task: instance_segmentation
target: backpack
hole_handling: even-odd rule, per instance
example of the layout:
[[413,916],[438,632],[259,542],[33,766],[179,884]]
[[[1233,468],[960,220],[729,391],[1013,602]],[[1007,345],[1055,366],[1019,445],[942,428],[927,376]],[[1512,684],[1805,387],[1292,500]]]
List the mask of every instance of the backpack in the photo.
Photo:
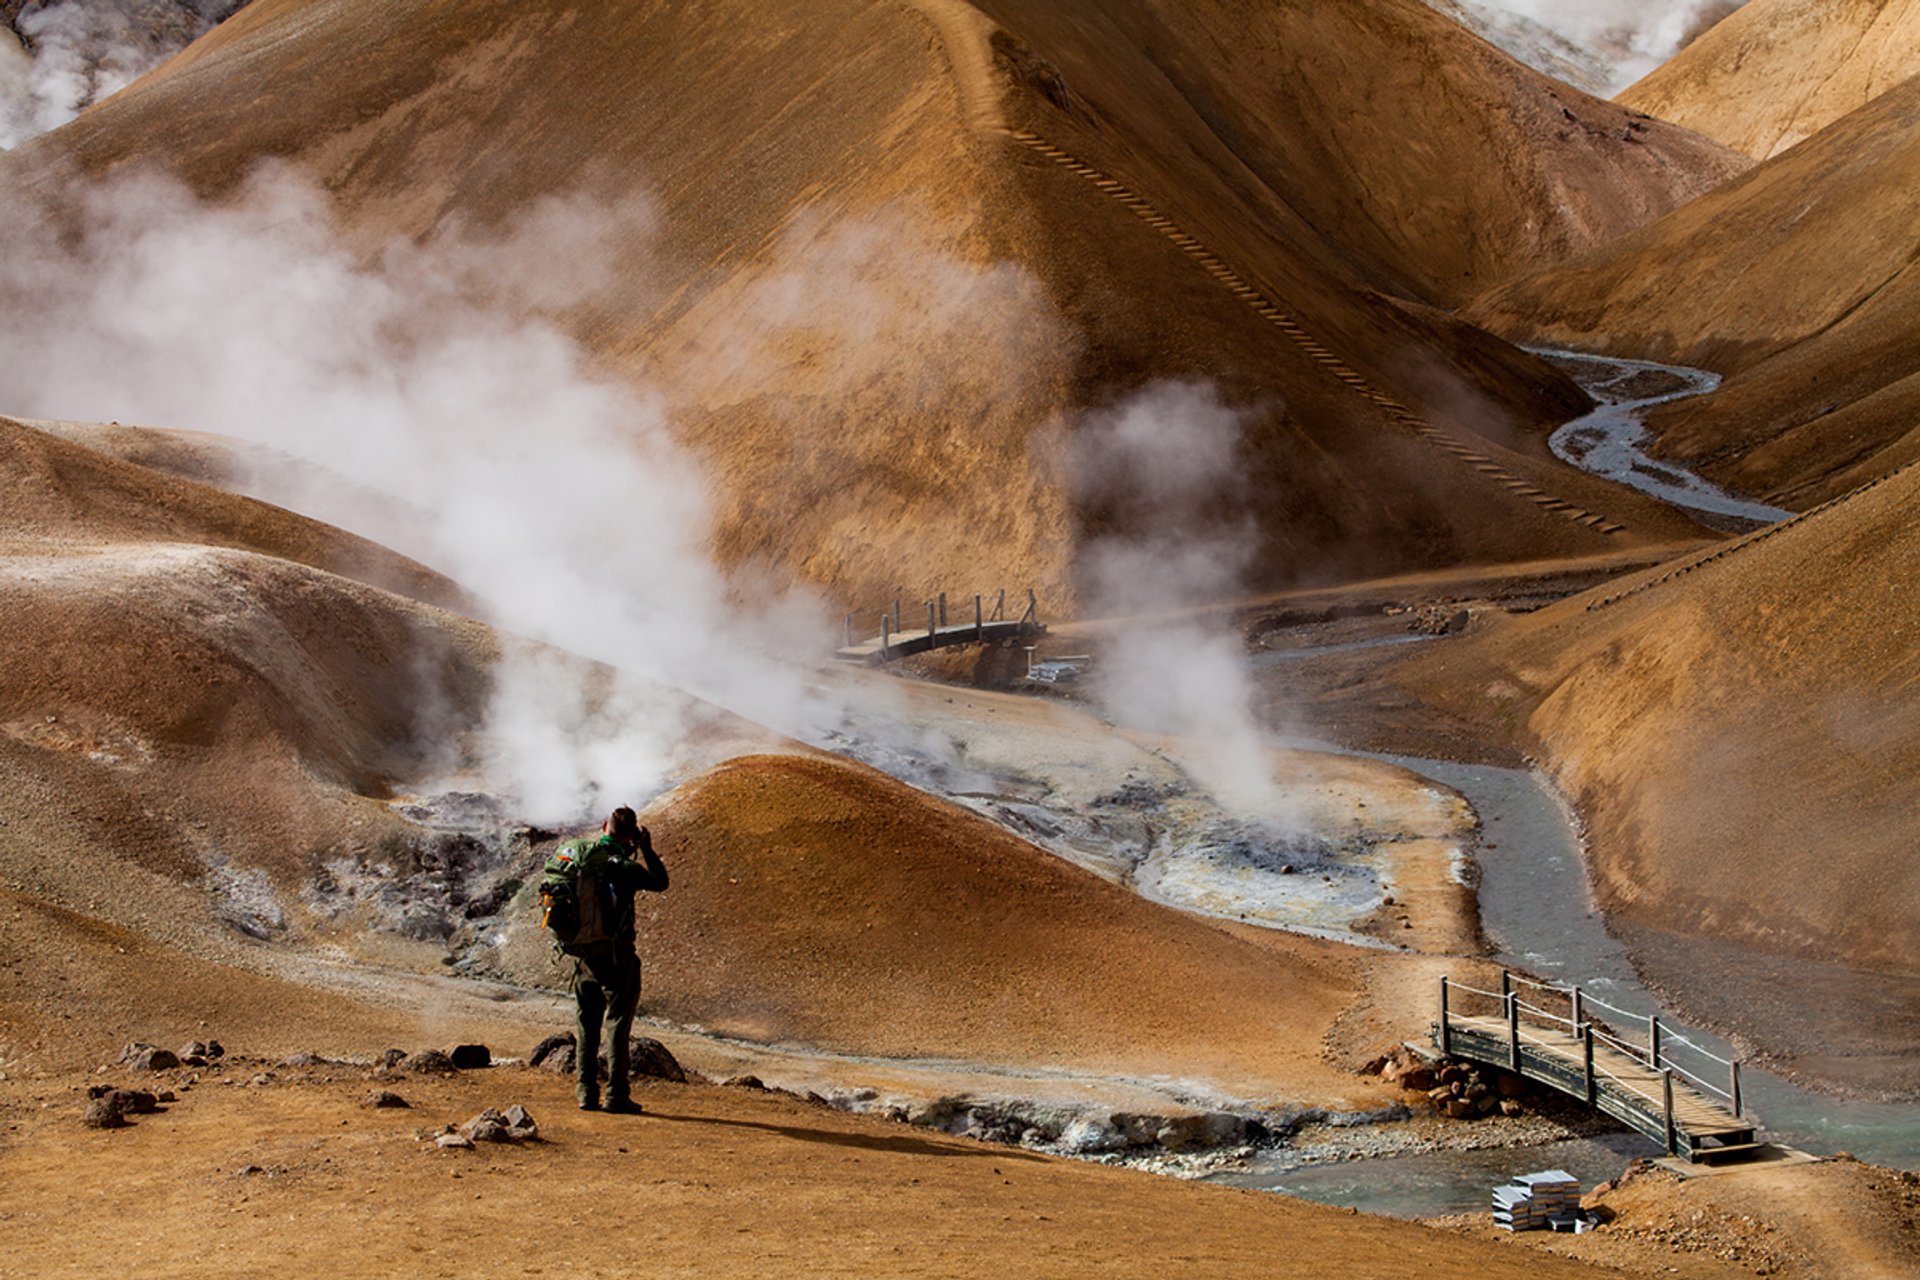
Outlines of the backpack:
[[614,906],[610,887],[599,872],[605,859],[592,857],[593,845],[564,847],[548,863],[539,895],[545,929],[553,936],[557,950],[576,957],[603,949],[612,942]]

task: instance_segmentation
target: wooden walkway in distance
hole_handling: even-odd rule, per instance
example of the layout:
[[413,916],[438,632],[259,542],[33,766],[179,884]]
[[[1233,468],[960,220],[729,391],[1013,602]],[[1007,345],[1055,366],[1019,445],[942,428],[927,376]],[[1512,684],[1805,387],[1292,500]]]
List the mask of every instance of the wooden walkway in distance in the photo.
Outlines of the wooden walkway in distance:
[[847,617],[845,643],[834,654],[838,660],[871,665],[943,648],[989,643],[1045,635],[1047,628],[1038,621],[1036,596],[1029,590],[1026,611],[1017,619],[1005,619],[1005,592],[999,593],[994,619],[986,616],[983,596],[974,595],[973,620],[960,623],[948,623],[945,592],[925,603],[927,626],[912,630],[899,629],[900,602],[896,599],[892,613],[882,615],[880,634],[858,642],[853,637],[853,614]]
[[[1442,978],[1440,1020],[1434,1027],[1435,1043],[1444,1055],[1474,1060],[1514,1072],[1579,1099],[1695,1163],[1742,1158],[1759,1150],[1753,1120],[1745,1115],[1740,1096],[1738,1063],[1701,1049],[1669,1029],[1663,1029],[1657,1016],[1638,1020],[1647,1027],[1648,1045],[1634,1044],[1624,1032],[1589,1016],[1594,1006],[1613,1009],[1576,988],[1551,986],[1503,973],[1503,992],[1485,992]],[[1530,987],[1550,1000],[1567,999],[1567,1017],[1525,999],[1521,987]],[[1698,1057],[1693,1070],[1681,1065],[1668,1050],[1676,1039]],[[1728,1087],[1722,1088],[1706,1079],[1701,1069],[1710,1061],[1726,1068]],[[1487,1012],[1467,1014],[1457,1011],[1460,1004],[1484,1004]],[[1623,1023],[1635,1017],[1615,1010]]]

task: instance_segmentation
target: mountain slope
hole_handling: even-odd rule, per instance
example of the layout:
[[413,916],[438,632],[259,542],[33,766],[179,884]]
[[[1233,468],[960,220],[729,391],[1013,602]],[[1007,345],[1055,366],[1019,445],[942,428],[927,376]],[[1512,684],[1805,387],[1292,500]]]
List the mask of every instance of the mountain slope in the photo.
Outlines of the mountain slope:
[[[1579,403],[1559,374],[1421,304],[1621,231],[1724,176],[1735,161],[1704,142],[1555,88],[1408,0],[1319,9],[1176,5],[754,4],[730,0],[638,10],[492,1],[461,6],[258,0],[153,76],[9,160],[22,187],[54,190],[74,165],[93,175],[160,158],[206,193],[221,193],[268,155],[318,179],[368,248],[451,225],[502,226],[542,197],[583,187],[622,214],[613,246],[624,266],[569,321],[606,367],[667,397],[680,435],[704,460],[716,492],[715,548],[727,563],[808,580],[857,605],[933,589],[1035,583],[1056,610],[1073,602],[1087,520],[1059,458],[1059,429],[1157,379],[1210,380],[1244,417],[1254,585],[1443,562],[1586,553],[1613,540],[1685,536],[1683,521],[1552,463],[1536,431]],[[1380,401],[1408,403],[1459,447],[1442,449]],[[1357,90],[1361,62],[1404,71]]]
[[1920,468],[1910,468],[1854,498],[1709,557],[1691,557],[1507,623],[1445,654],[1408,661],[1401,674],[1461,717],[1518,726],[1524,748],[1546,760],[1587,823],[1591,878],[1611,931],[1627,940],[1642,971],[1688,1006],[1818,1077],[1858,1089],[1920,1091],[1920,816],[1912,791],[1920,770],[1920,625],[1910,604],[1920,563],[1920,532],[1910,514],[1920,498]]
[[1703,133],[1759,160],[1778,155],[1920,72],[1920,4],[1912,0],[1753,0],[1666,63],[1615,97],[1619,103]]
[[1585,258],[1495,291],[1475,302],[1466,314],[1510,336],[1710,366],[1729,375],[1719,393],[1666,411],[1654,418],[1663,454],[1701,464],[1708,476],[1741,491],[1801,507],[1830,497],[1916,455],[1912,416],[1919,405],[1920,276],[1914,267],[1920,232],[1920,80],[1909,80],[1731,184]]

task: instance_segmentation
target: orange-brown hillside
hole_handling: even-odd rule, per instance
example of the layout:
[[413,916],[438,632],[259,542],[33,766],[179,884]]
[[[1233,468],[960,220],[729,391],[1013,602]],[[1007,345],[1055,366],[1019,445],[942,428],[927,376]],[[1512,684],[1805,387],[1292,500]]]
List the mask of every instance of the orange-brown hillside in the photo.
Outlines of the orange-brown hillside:
[[[669,393],[680,433],[705,457],[717,488],[721,556],[814,580],[849,601],[873,602],[903,584],[1034,583],[1060,604],[1070,600],[1082,527],[1057,446],[1057,425],[1157,378],[1207,378],[1245,412],[1259,584],[1445,562],[1567,554],[1685,531],[1661,510],[1548,463],[1534,430],[1579,403],[1558,374],[1426,306],[1619,233],[1733,172],[1738,159],[1698,138],[1553,86],[1409,0],[1335,6],[1159,5],[765,2],[633,7],[487,1],[459,6],[258,0],[165,69],[7,162],[21,186],[162,160],[208,193],[224,191],[263,156],[284,158],[326,186],[364,242],[508,221],[539,197],[584,186],[628,210],[653,202],[619,246],[630,269],[573,321],[608,366]],[[1380,401],[1406,402],[1451,436],[1441,441]]]
[[1780,153],[1920,72],[1920,5],[1910,0],[1751,0],[1642,80],[1616,96],[1620,104],[1693,129],[1761,160]]
[[1701,464],[1709,476],[1738,490],[1801,508],[1851,488],[1920,453],[1912,428],[1920,408],[1920,277],[1914,267],[1920,222],[1920,81],[1912,79],[1717,191],[1587,257],[1492,292],[1469,308],[1474,318],[1512,336],[1709,366],[1729,376],[1717,395],[1676,406],[1654,418],[1663,454]]
[[647,814],[674,879],[668,895],[647,898],[640,926],[649,1011],[751,1039],[793,1041],[885,1056],[947,1058],[1198,1079],[1255,1097],[1346,1096],[1357,1082],[1322,1062],[1321,1034],[1357,992],[1356,976],[1337,947],[1295,938],[1234,934],[1219,925],[1153,903],[1065,862],[970,813],[857,764],[802,755],[737,758],[683,785]]
[[1920,469],[1910,469],[1842,504],[1708,558],[1690,557],[1507,622],[1466,643],[1403,663],[1399,675],[1446,707],[1542,756],[1575,802],[1588,828],[1591,877],[1610,923],[1660,985],[1814,1074],[1856,1086],[1913,1089],[1920,1081],[1914,1020],[1920,959],[1920,813],[1912,802],[1920,770],[1920,625],[1912,606],[1920,539],[1910,512],[1920,497]]

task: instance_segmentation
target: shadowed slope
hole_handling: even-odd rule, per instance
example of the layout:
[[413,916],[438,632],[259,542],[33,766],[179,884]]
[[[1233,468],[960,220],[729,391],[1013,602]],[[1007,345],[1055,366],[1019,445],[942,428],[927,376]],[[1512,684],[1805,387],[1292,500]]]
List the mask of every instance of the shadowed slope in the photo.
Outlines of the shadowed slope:
[[1752,0],[1651,74],[1617,95],[1616,102],[1703,133],[1760,160],[1779,154],[1920,72],[1920,4],[1912,0]]
[[1920,453],[1912,429],[1920,404],[1920,276],[1914,265],[1920,233],[1920,79],[1912,79],[1718,191],[1586,258],[1502,288],[1475,303],[1469,314],[1509,335],[1710,366],[1730,375],[1719,393],[1665,411],[1654,418],[1663,454],[1701,464],[1710,477],[1736,490],[1801,507],[1840,493]]
[[[1682,533],[1666,513],[1552,464],[1533,431],[1579,404],[1560,375],[1446,316],[1369,293],[1370,285],[1446,300],[1461,286],[1614,234],[1728,172],[1726,154],[1658,125],[1633,130],[1619,109],[1570,97],[1571,125],[1553,104],[1554,89],[1409,0],[1313,16],[1237,5],[983,7],[1005,30],[960,3],[708,3],[642,8],[485,1],[461,6],[259,0],[177,61],[11,163],[23,183],[162,157],[206,193],[226,190],[260,157],[283,157],[322,182],[368,246],[460,221],[485,228],[511,219],[540,197],[582,185],[630,213],[619,235],[624,270],[572,323],[607,365],[668,395],[679,431],[706,460],[717,493],[716,547],[724,561],[806,578],[860,603],[970,575],[1072,599],[1082,521],[1059,451],[1060,427],[1156,378],[1209,378],[1244,412],[1260,584],[1448,561],[1583,553],[1607,542],[1598,524],[1626,524],[1629,539]],[[1512,485],[1443,455],[1360,391],[1378,387],[1493,455]],[[1003,126],[1052,140],[1146,202],[1151,216],[999,131]],[[1277,330],[1249,296],[1197,261],[1176,232],[1211,252],[1306,336]],[[1408,72],[1360,95],[1350,87],[1360,57]]]

